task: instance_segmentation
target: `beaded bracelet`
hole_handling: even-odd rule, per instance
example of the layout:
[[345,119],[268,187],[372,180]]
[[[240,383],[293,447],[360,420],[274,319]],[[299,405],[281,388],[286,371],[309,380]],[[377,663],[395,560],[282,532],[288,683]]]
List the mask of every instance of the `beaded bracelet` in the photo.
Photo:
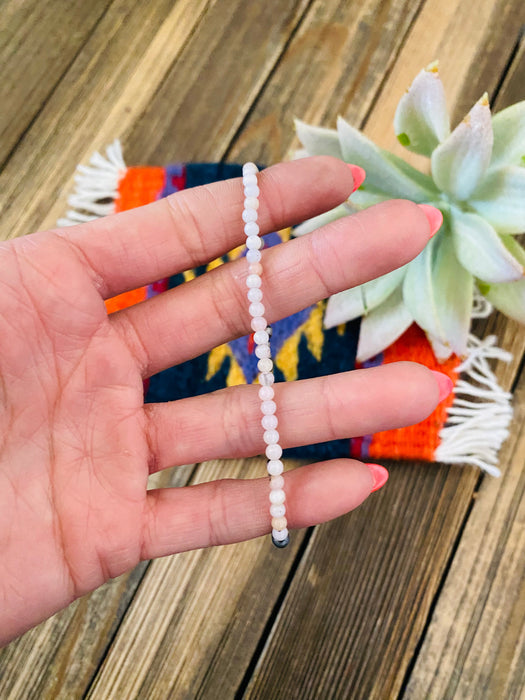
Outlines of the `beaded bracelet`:
[[260,192],[257,183],[258,167],[250,162],[243,165],[243,180],[245,200],[242,217],[245,224],[244,229],[247,236],[246,244],[247,248],[246,258],[249,264],[246,284],[248,288],[249,312],[251,316],[251,327],[254,332],[255,353],[258,359],[259,381],[260,386],[259,395],[263,416],[261,422],[265,432],[263,437],[266,444],[267,470],[270,477],[270,494],[269,494],[273,544],[279,548],[286,547],[290,541],[285,514],[285,499],[283,471],[283,464],[281,460],[282,448],[279,444],[279,434],[277,430],[276,404],[274,400],[274,377],[270,346],[270,329],[264,316],[264,306],[262,302],[261,277],[262,272],[261,255],[262,240],[259,235],[259,227],[257,223],[259,203],[258,197]]

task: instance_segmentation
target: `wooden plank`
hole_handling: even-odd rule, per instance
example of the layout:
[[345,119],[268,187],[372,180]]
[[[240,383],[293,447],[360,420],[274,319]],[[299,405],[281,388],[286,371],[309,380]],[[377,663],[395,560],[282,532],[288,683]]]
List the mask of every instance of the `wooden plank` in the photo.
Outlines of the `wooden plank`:
[[7,0],[1,7],[3,29],[0,35],[0,64],[2,71],[0,88],[0,165],[4,161],[51,94],[77,53],[81,48],[106,10],[112,0],[53,0],[44,3],[33,0]]
[[[469,507],[477,474],[470,469],[463,470],[437,465],[425,468],[425,481],[412,463],[392,466],[392,477],[386,490],[343,521],[322,527],[314,535],[243,697],[332,697],[373,698],[397,697],[432,604]],[[448,77],[454,71],[455,102],[459,104],[459,86],[467,85],[471,95],[495,89],[513,49],[517,31],[516,17],[523,17],[523,6],[485,0],[466,21],[458,22],[465,8],[459,3],[442,3],[432,0],[424,5],[364,129],[378,143],[402,154],[402,148],[393,141],[391,124],[397,101],[414,75],[433,59],[440,56],[448,95]],[[267,158],[270,152],[265,125],[272,107],[263,95],[238,144],[232,149],[231,157]],[[509,385],[524,353],[523,330],[511,340],[515,358],[505,377]],[[487,323],[477,323],[478,332],[491,326],[503,340],[507,328],[518,326],[496,315]],[[479,58],[486,46],[491,48],[492,63],[490,72],[481,73]],[[327,113],[334,116],[343,109],[336,93]],[[334,542],[342,542],[338,557],[330,557]],[[445,46],[454,46],[454,55],[440,54]],[[365,534],[368,549],[363,553],[361,535]],[[280,139],[292,141],[291,129]],[[442,485],[441,499],[434,490],[437,484]]]
[[[188,552],[153,562],[150,567],[87,697],[94,699],[144,698],[161,700],[167,697],[201,697],[210,672],[220,681],[218,694],[204,693],[208,697],[231,697],[265,625],[268,613],[268,601],[279,593],[301,542],[301,533],[297,533],[289,547],[282,551],[276,550],[266,536],[240,544]],[[249,460],[213,461],[200,465],[194,483],[221,478],[252,478],[265,476],[265,462],[262,458]]]
[[502,451],[503,478],[483,480],[444,586],[432,616],[432,620],[403,697],[408,699],[431,698],[521,698],[525,690],[525,473],[525,372],[522,371],[514,402],[515,415],[512,436]]
[[[90,595],[85,596],[0,651],[0,699],[5,700],[24,700],[29,697],[41,700],[69,700],[83,696],[107,651],[126,611],[148,567],[148,563],[142,562],[132,572],[109,582]],[[187,465],[153,475],[149,481],[149,488],[176,487],[186,484],[195,466]]]
[[[514,399],[514,417],[512,435],[502,450],[502,480],[484,479],[475,502],[425,636],[423,644],[415,662],[403,698],[473,697],[480,698],[519,698],[525,690],[525,590],[523,577],[525,570],[525,474],[523,468],[525,461],[525,374],[522,366]],[[504,107],[523,98],[523,82],[525,74],[525,41],[522,41],[501,91],[499,106]],[[523,344],[524,329],[516,323],[507,323],[503,345],[514,353],[515,365],[520,356],[519,346]],[[507,372],[500,372],[503,384],[508,390],[514,378]]]
[[[231,697],[239,686],[257,646],[259,638],[271,614],[291,565],[294,552],[301,543],[301,533],[294,533],[293,549],[285,553],[268,550],[266,538],[236,546],[176,556],[173,564],[168,561],[154,562],[148,572],[89,694],[93,698],[130,697]],[[317,79],[310,83],[310,97],[325,88],[321,72],[323,65],[330,74],[331,68],[324,55],[319,55],[319,37],[333,36],[332,27],[348,26],[344,33],[345,42],[337,44],[336,62],[342,72],[355,51],[362,20],[378,14],[378,5],[368,2],[357,12],[355,4],[347,8],[344,16],[338,3],[317,2],[306,15],[265,90],[272,90],[273,80],[289,69],[296,71],[296,64],[287,56],[300,54],[300,67],[309,66],[319,61]],[[171,76],[157,93],[148,115],[133,132],[151,160],[150,151],[159,158],[168,158],[169,141],[184,142],[174,126],[188,110],[183,104],[173,115],[160,106],[177,103],[179,92],[187,80],[175,64]],[[390,30],[376,46],[383,57],[399,46],[412,16],[405,5],[396,4],[388,18]],[[198,474],[198,481],[215,477],[258,476],[265,472],[255,460],[204,465]],[[203,126],[190,122],[185,138],[194,158],[198,156],[202,147],[198,138]],[[199,116],[205,104],[213,101],[207,92],[202,93],[202,81],[197,81],[191,92],[200,109],[190,110]],[[200,55],[208,42],[196,36],[194,49],[207,72],[208,64]],[[169,134],[157,144],[147,139],[152,132]],[[376,89],[382,80],[379,74],[363,80],[370,86],[373,77]],[[194,59],[185,52],[181,58],[185,65],[193,66]],[[291,92],[290,99],[305,99],[303,91]],[[210,122],[222,116],[213,114],[206,117]],[[326,26],[319,29],[320,13]],[[282,106],[276,101],[274,107],[278,112]],[[191,41],[186,51],[194,50]],[[363,102],[363,116],[368,106]],[[223,65],[214,52],[214,59]]]
[[66,199],[73,187],[73,175],[78,162],[87,160],[93,151],[102,148],[122,134],[124,129],[132,123],[146,106],[167,72],[208,9],[217,0],[157,0],[148,4],[137,0],[114,0],[110,8],[19,145],[0,176],[2,238],[12,238],[41,228],[52,227],[67,209]]

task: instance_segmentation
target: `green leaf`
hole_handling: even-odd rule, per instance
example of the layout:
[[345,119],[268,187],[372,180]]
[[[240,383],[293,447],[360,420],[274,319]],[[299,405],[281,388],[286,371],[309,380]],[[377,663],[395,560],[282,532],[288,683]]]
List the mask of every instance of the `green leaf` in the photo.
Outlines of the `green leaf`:
[[406,147],[410,146],[410,139],[406,133],[398,133],[400,134],[396,134],[396,136],[399,142],[402,146]]
[[414,321],[403,301],[402,287],[398,286],[389,297],[361,320],[356,361],[363,362],[378,354],[400,337]]
[[471,274],[488,283],[499,283],[519,280],[523,275],[523,267],[509,251],[500,237],[492,226],[484,219],[477,215],[464,212],[455,207],[450,208],[450,222],[455,250],[459,261]]
[[399,142],[415,153],[430,156],[432,152],[450,133],[450,127],[443,85],[437,71],[437,62],[434,62],[418,74],[409,88],[400,100],[394,118],[394,129]]
[[473,194],[469,204],[480,214],[501,234],[513,234],[525,232],[525,169],[518,166],[511,166],[498,170],[492,171],[488,174],[481,185]]
[[480,291],[488,300],[493,306],[508,316],[525,325],[525,278],[518,281],[500,284],[490,285],[489,289],[485,290],[480,287]]
[[490,167],[491,169],[509,165],[519,165],[521,160],[524,158],[523,154],[525,149],[525,100],[513,105],[499,112],[493,116],[492,122],[494,137],[494,143]]
[[441,233],[432,238],[419,255],[408,264],[403,284],[403,299],[405,305],[416,322],[422,329],[440,339],[441,343],[447,343],[447,338],[439,316],[435,298],[435,291],[433,286],[432,265],[433,255]]
[[295,118],[294,121],[297,135],[302,144],[311,156],[320,155],[328,155],[343,159],[342,151],[341,150],[337,131],[329,129],[309,125]]
[[426,189],[393,162],[389,154],[378,147],[374,143],[358,130],[354,128],[339,116],[337,123],[339,138],[344,160],[362,167],[366,170],[366,185],[375,191],[383,192],[393,197],[406,198],[418,202],[425,202],[432,198],[433,192]]
[[322,214],[304,221],[293,229],[292,233],[296,237],[307,234],[331,222],[350,215],[351,213],[346,205],[342,204]]
[[324,320],[325,327],[330,328],[367,314],[384,301],[393,291],[397,287],[401,285],[407,266],[405,265],[377,278],[347,290],[331,296],[327,303]]
[[440,238],[437,247],[432,272],[432,277],[435,296],[435,307],[446,338],[446,343],[457,356],[462,358],[466,356],[468,336],[473,303],[474,281],[472,274],[461,265],[456,256],[452,236],[445,230]]
[[486,93],[473,107],[465,118],[442,144],[435,149],[431,158],[431,167],[434,180],[438,187],[460,200],[466,200],[478,186],[484,176],[491,157],[493,138],[490,110]]
[[473,276],[461,266],[456,257],[450,233],[443,229],[440,234],[431,239],[425,248],[414,260],[409,263],[403,286],[403,298],[405,304],[417,323],[428,335],[433,344],[434,349],[439,351],[436,355],[440,360],[454,352],[461,356],[465,354],[473,297]]

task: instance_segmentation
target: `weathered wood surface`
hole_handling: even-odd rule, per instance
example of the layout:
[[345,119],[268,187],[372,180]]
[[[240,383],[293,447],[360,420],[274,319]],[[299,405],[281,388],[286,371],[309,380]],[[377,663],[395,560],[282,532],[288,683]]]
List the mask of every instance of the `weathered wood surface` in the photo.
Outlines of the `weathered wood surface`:
[[[523,538],[523,388],[519,387],[512,435],[502,454],[503,481],[484,479],[477,493],[478,473],[470,468],[392,463],[390,484],[350,515],[310,531],[297,533],[289,551],[273,552],[265,538],[234,546],[184,554],[142,566],[79,602],[0,652],[0,698],[225,698],[237,696],[269,698],[516,697],[523,685],[523,559],[517,555]],[[399,97],[420,68],[438,57],[455,122],[486,89],[491,97],[507,73],[497,104],[499,108],[524,97],[522,51],[514,52],[525,13],[520,1],[480,0],[474,13],[458,0],[336,2],[332,0],[270,0],[264,3],[220,0],[134,2],[113,0],[86,32],[57,56],[44,50],[32,79],[43,82],[40,107],[33,101],[30,122],[15,135],[19,139],[0,177],[3,237],[11,237],[51,224],[63,214],[75,164],[120,136],[128,162],[160,164],[174,160],[256,159],[269,163],[285,158],[295,146],[293,116],[331,127],[339,112],[385,147],[402,152],[393,137],[392,118]],[[214,462],[179,469],[162,477],[174,485],[227,476],[256,476],[264,471],[261,459]],[[515,354],[512,364],[498,366],[497,374],[508,390],[515,383],[524,348],[523,329],[497,315],[475,325],[477,333],[497,333],[501,345]],[[50,38],[37,21],[39,4],[26,0],[27,21],[38,27],[43,47]],[[66,69],[59,82],[38,78],[57,60]],[[63,2],[52,0],[45,22],[61,24]]]

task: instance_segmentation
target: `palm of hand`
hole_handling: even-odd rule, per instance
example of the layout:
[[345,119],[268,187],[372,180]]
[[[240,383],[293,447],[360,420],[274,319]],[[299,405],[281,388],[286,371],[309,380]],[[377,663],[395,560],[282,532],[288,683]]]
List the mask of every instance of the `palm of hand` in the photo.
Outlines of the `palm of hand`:
[[2,252],[2,267],[6,272],[1,299],[0,328],[3,350],[0,367],[2,397],[0,424],[3,437],[2,458],[9,462],[10,470],[0,472],[0,549],[7,578],[2,583],[4,599],[14,591],[26,601],[26,611],[32,616],[31,603],[45,597],[54,610],[135,565],[140,559],[148,470],[148,448],[145,433],[142,379],[128,348],[109,323],[104,304],[85,268],[67,244],[57,238],[34,256],[28,239]]
[[[267,480],[224,480],[176,489],[146,490],[149,471],[214,458],[251,456],[264,452],[257,387],[241,386],[165,404],[143,405],[143,379],[250,331],[244,260],[234,261],[140,305],[108,316],[103,299],[214,259],[243,242],[241,182],[229,181],[176,194],[146,207],[60,232],[45,232],[0,245],[0,559],[0,643],[5,642],[107,580],[132,568],[140,560],[213,544],[236,542],[270,532]],[[303,238],[263,251],[266,315],[270,324],[333,293],[386,273],[414,258],[429,239],[427,216],[414,204],[400,200],[385,203],[332,223]],[[421,421],[436,407],[439,391],[433,374],[419,364],[401,363],[275,386],[281,446],[288,447],[369,433]],[[335,158],[319,157],[277,165],[261,174],[259,222],[263,233],[296,223],[341,204],[353,189],[350,171]],[[355,460],[337,459],[285,473],[288,526],[297,528],[329,520],[356,507],[369,495],[374,483],[369,467]]]

